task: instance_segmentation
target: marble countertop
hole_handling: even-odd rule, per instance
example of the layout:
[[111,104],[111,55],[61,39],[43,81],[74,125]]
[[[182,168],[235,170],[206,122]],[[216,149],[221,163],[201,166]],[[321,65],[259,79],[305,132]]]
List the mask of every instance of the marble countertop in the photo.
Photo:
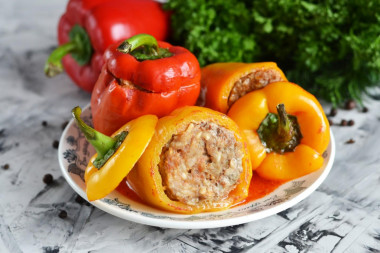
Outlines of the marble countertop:
[[[0,252],[195,252],[356,252],[380,252],[380,101],[367,98],[364,102],[370,112],[364,113],[359,110],[339,110],[333,121],[337,123],[342,119],[355,119],[355,125],[350,127],[332,126],[336,140],[337,150],[335,163],[330,174],[322,185],[309,197],[291,208],[271,217],[241,225],[216,229],[188,230],[164,229],[137,224],[117,218],[89,205],[76,203],[76,194],[66,182],[61,174],[53,141],[59,140],[64,122],[70,119],[70,111],[75,105],[84,106],[89,103],[90,95],[76,87],[65,74],[48,80],[43,73],[44,60],[56,45],[56,29],[58,18],[64,11],[66,0],[1,1],[0,19]],[[45,185],[41,180],[46,173],[53,174],[55,184]],[[57,217],[61,209],[67,211],[67,219]],[[356,142],[351,144],[345,143],[351,138]],[[329,104],[324,107],[329,112]]]

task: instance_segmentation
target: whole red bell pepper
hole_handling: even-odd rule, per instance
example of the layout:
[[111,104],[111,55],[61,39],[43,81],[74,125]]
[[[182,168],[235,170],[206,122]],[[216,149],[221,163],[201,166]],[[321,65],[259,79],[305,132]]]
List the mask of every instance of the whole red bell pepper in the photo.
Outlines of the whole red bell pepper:
[[69,0],[66,11],[60,19],[58,27],[58,39],[60,46],[51,54],[46,63],[45,68],[45,72],[47,76],[53,76],[63,71],[63,67],[74,82],[79,86],[85,90],[91,92],[96,81],[100,73],[103,63],[103,54],[108,46],[121,40],[140,33],[147,33],[152,35],[159,40],[164,40],[167,36],[169,23],[168,14],[163,11],[159,3],[151,0]]
[[93,121],[95,129],[105,134],[111,134],[127,122],[142,115],[153,114],[160,117],[168,114],[175,109],[187,105],[194,105],[200,92],[200,66],[195,56],[185,48],[171,45],[165,42],[157,42],[155,38],[146,34],[141,34],[129,38],[120,45],[115,43],[104,53],[105,64],[92,92],[91,103]]

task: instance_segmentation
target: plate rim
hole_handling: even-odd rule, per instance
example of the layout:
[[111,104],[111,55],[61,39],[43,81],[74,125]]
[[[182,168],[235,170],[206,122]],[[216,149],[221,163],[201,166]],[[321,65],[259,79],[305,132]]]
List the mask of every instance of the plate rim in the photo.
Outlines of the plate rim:
[[[75,120],[71,119],[62,133],[59,143],[58,152],[58,159],[61,171],[65,179],[74,191],[91,204],[105,212],[120,218],[126,220],[142,224],[164,228],[185,229],[200,229],[224,227],[228,226],[237,225],[250,222],[268,217],[283,211],[295,205],[309,196],[324,182],[330,172],[335,159],[335,151],[336,153],[335,140],[331,128],[330,129],[330,141],[331,151],[328,162],[320,176],[309,186],[298,195],[276,206],[249,214],[243,216],[212,220],[196,221],[165,220],[144,216],[138,213],[122,209],[100,200],[92,201],[93,202],[88,201],[85,191],[80,188],[71,177],[69,173],[64,165],[62,156],[64,139]],[[87,105],[83,110],[83,111],[87,110],[91,106]],[[169,214],[177,215],[174,212]]]

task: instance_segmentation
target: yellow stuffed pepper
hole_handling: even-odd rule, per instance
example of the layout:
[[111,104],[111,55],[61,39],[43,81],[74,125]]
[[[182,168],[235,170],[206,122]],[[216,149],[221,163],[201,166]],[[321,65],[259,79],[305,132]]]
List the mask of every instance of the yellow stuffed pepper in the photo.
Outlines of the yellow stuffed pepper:
[[128,175],[128,182],[140,197],[149,204],[162,209],[179,213],[196,213],[210,211],[223,210],[246,199],[252,174],[251,165],[247,148],[236,124],[225,115],[207,108],[189,106],[175,110],[168,116],[162,118],[158,121],[155,134],[146,150],[134,168]]
[[242,130],[246,137],[248,144],[253,169],[262,177],[269,179],[280,180],[290,180],[310,173],[320,168],[323,163],[323,159],[322,155],[329,143],[330,137],[329,126],[328,121],[321,106],[315,97],[297,85],[289,82],[277,82],[268,85],[262,89],[251,92],[238,100],[230,109],[228,114],[238,125]]
[[209,65],[203,68],[201,74],[202,95],[201,104],[207,107],[220,112],[226,113],[229,109],[238,99],[251,91],[265,87],[269,83],[280,81],[288,81],[283,73],[274,62],[263,62],[261,63],[217,63]]

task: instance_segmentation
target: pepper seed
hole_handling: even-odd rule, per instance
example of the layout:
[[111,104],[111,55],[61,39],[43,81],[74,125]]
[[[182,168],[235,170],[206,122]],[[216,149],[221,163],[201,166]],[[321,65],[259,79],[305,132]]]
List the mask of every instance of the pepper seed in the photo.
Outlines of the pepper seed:
[[67,218],[67,212],[65,210],[61,210],[58,216],[59,216],[59,218],[63,219]]
[[54,140],[52,144],[52,146],[54,149],[58,149],[59,143],[59,141],[58,140]]
[[349,125],[347,126],[353,126],[355,124],[354,120],[349,120],[347,124]]
[[10,166],[8,165],[10,164],[5,164],[3,165],[2,166],[3,170],[8,170]]
[[348,144],[352,144],[356,142],[351,138],[352,139],[350,139],[344,143]]
[[345,105],[345,109],[350,110],[354,109],[356,106],[356,104],[354,100],[351,99],[347,101]]
[[343,126],[347,126],[348,123],[347,120],[342,119],[340,125]]
[[337,115],[337,109],[335,108],[331,108],[330,112],[330,116],[333,117]]
[[53,176],[50,174],[45,174],[43,178],[43,182],[48,185],[52,183],[53,181]]

